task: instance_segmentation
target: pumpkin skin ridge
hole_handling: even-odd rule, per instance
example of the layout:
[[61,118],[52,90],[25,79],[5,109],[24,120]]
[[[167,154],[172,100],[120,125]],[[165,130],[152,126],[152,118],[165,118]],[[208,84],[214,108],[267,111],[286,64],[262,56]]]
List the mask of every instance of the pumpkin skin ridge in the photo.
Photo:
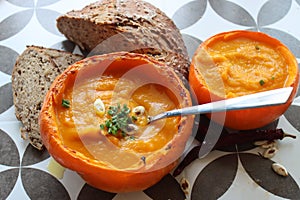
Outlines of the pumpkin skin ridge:
[[[177,83],[176,87],[176,91],[181,91],[182,105],[180,106],[191,106],[191,99],[188,91],[173,70],[171,69],[166,70],[164,64],[158,61],[152,59],[144,55],[133,53],[121,52],[117,52],[89,58],[79,61],[69,67],[66,71],[56,78],[46,96],[40,116],[40,130],[42,134],[42,139],[46,148],[55,160],[56,160],[63,166],[77,172],[89,184],[95,187],[111,192],[121,192],[138,191],[143,190],[157,183],[161,178],[172,170],[177,164],[180,156],[179,152],[183,152],[185,145],[185,143],[180,140],[186,141],[190,135],[193,125],[193,116],[185,117],[181,117],[179,124],[179,126],[183,125],[179,132],[164,146],[171,146],[167,151],[166,155],[160,157],[160,159],[149,169],[145,171],[141,168],[141,173],[137,170],[136,172],[128,171],[118,171],[108,168],[92,159],[90,159],[79,153],[65,146],[59,136],[59,131],[57,127],[55,107],[61,105],[57,101],[59,92],[64,91],[64,83],[72,74],[75,78],[82,65],[93,63],[93,59],[96,57],[96,61],[100,63],[104,60],[109,60],[122,59],[126,60],[135,59],[142,60],[154,66],[158,73],[172,78],[172,81]],[[173,161],[169,164],[161,168],[169,159]],[[106,180],[98,181],[104,176]],[[127,181],[134,179],[135,181],[130,183]],[[117,181],[110,181],[117,179],[114,177],[119,177]],[[90,168],[87,172],[86,168]],[[174,157],[177,153],[179,155]]]
[[[279,118],[288,108],[292,103],[293,100],[297,93],[299,85],[299,70],[297,61],[295,57],[289,49],[280,41],[266,34],[260,32],[256,32],[241,30],[234,30],[236,31],[231,31],[219,33],[210,37],[202,43],[198,47],[192,59],[190,67],[189,78],[189,82],[191,87],[194,91],[198,91],[200,92],[195,92],[198,100],[199,104],[209,103],[213,101],[223,100],[227,98],[218,96],[218,95],[208,89],[199,77],[198,74],[201,74],[195,65],[195,58],[199,52],[203,49],[205,50],[214,44],[220,41],[224,41],[239,38],[247,38],[268,44],[271,46],[276,46],[279,50],[282,55],[286,60],[288,65],[292,68],[292,72],[289,72],[289,76],[293,74],[294,78],[289,79],[290,84],[284,87],[294,87],[289,98],[286,103],[280,105],[263,107],[244,110],[238,110],[215,113],[216,114],[207,114],[207,116],[216,122],[228,128],[236,130],[249,130],[263,127],[264,126]],[[248,121],[244,120],[240,120],[241,116],[246,116],[251,119]],[[225,115],[225,121],[223,120]]]

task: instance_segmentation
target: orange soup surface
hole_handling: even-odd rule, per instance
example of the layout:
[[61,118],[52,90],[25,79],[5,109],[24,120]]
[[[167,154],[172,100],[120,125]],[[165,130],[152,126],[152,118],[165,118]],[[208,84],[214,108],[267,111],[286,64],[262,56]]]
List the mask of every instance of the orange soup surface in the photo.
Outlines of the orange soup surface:
[[[152,123],[147,125],[147,115],[154,115],[169,110],[178,108],[179,103],[176,102],[176,98],[168,88],[158,84],[150,83],[139,85],[139,78],[132,80],[107,73],[100,77],[92,77],[76,84],[71,88],[67,88],[62,98],[70,102],[70,107],[57,106],[56,111],[58,119],[58,125],[62,140],[65,146],[87,157],[98,161],[113,168],[124,169],[133,169],[140,166],[154,162],[157,157],[156,154],[167,147],[167,145],[178,131],[178,125],[180,122],[180,117],[174,117]],[[134,127],[137,129],[132,133],[119,134],[117,135],[109,134],[107,129],[101,129],[100,125],[111,119],[107,112],[111,106],[118,106],[122,107],[125,103],[130,109],[129,117],[135,116]],[[94,103],[97,99],[101,100],[105,107],[105,113],[101,115],[95,111]],[[141,116],[136,116],[133,110],[136,106],[141,106],[145,109],[145,113]]]
[[201,72],[202,78],[210,90],[219,96],[227,98],[246,95],[248,94],[284,87],[289,84],[293,77],[289,77],[289,66],[287,58],[281,53],[281,48],[264,43],[263,41],[256,41],[246,38],[234,38],[230,39],[218,40],[209,44],[203,53],[198,55],[197,62],[198,62],[197,66]]

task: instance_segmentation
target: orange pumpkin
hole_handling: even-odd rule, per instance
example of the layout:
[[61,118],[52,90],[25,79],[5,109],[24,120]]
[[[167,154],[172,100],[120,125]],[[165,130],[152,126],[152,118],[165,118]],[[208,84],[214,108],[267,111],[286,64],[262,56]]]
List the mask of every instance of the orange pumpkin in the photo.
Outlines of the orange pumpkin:
[[[143,190],[153,185],[174,168],[185,147],[187,141],[191,133],[193,124],[193,116],[173,117],[146,125],[144,120],[147,115],[154,115],[167,110],[191,106],[191,99],[188,91],[173,70],[162,63],[154,60],[145,55],[131,53],[119,52],[109,54],[90,57],[71,65],[66,71],[56,78],[46,96],[40,115],[40,129],[44,145],[55,160],[63,166],[75,171],[89,184],[97,188],[111,192],[126,192]],[[145,110],[145,116],[138,116],[138,123],[133,124],[138,128],[133,134],[119,130],[118,134],[114,135],[101,126],[112,118],[107,112],[99,113],[95,101],[102,102],[106,111],[117,105],[125,105],[131,109],[130,115],[135,107],[142,106]]]
[[189,77],[189,82],[197,97],[200,104],[260,92],[290,86],[294,88],[288,101],[282,105],[260,108],[250,109],[209,114],[210,118],[227,127],[234,129],[242,130],[253,129],[265,126],[275,120],[286,111],[296,94],[299,82],[299,73],[297,60],[288,48],[278,40],[260,32],[255,32],[239,30],[220,33],[211,37],[202,43],[196,51],[192,59]]

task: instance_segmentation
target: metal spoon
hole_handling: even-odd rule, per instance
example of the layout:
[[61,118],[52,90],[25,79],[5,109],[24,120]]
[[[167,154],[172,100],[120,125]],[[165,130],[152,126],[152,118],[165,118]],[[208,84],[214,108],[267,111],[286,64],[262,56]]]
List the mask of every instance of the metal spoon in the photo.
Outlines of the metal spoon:
[[185,108],[167,111],[154,116],[148,116],[148,124],[154,121],[168,117],[201,114],[231,110],[239,110],[251,108],[265,107],[268,106],[284,104],[288,99],[293,89],[292,87],[283,88],[252,94],[238,97],[219,101],[214,102]]

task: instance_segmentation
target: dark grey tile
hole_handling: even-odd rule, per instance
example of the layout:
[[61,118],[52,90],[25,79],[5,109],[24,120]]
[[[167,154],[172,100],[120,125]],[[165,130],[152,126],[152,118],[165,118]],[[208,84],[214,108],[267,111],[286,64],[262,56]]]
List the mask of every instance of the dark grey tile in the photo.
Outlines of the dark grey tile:
[[116,194],[100,190],[93,187],[87,184],[85,184],[80,191],[80,192],[77,198],[79,200],[86,200],[95,199],[108,200],[112,200]]
[[30,199],[47,199],[51,200],[53,199],[66,200],[70,200],[70,197],[64,185],[53,176],[45,172],[38,169],[28,168],[21,168],[21,177],[23,185],[24,188],[26,192]]
[[3,200],[7,198],[13,189],[17,180],[19,173],[19,168],[15,168],[0,172],[0,199],[4,199]]
[[252,179],[255,182],[260,186],[269,192],[277,196],[289,199],[300,199],[300,191],[299,187],[291,175],[284,177],[280,176],[273,171],[271,167],[274,162],[273,160],[263,158],[259,155],[247,153],[242,153],[238,155],[244,168],[248,174]]
[[213,199],[211,200],[217,199],[223,195],[228,189],[232,184],[235,178],[237,172],[238,162],[238,158],[237,154],[230,154],[218,158],[214,160],[210,163],[200,172],[195,181],[191,193],[191,200],[208,199],[206,200]]
[[15,51],[12,49],[8,47],[2,46],[0,44],[0,71],[5,73],[11,75],[12,71],[13,68],[16,60],[19,54]]
[[3,165],[10,166],[14,166],[19,167],[20,165],[20,158],[18,150],[16,145],[13,140],[9,137],[7,133],[0,129],[0,153],[1,151],[0,158],[0,164]]
[[179,184],[172,175],[168,174],[159,182],[153,186],[145,190],[144,189],[144,193],[148,195],[151,199],[159,200],[174,199],[178,200],[182,200],[186,199],[185,195],[182,190],[180,185]]
[[10,108],[13,104],[12,87],[11,83],[8,83],[0,87],[0,114],[4,112]]
[[38,163],[50,157],[50,156],[47,150],[46,149],[42,150],[38,150],[33,147],[32,145],[28,145],[24,153],[22,160],[22,166],[27,166]]
[[284,113],[285,118],[289,121],[290,124],[299,131],[300,131],[300,107],[298,106],[292,106],[294,105],[290,106],[288,110]]

